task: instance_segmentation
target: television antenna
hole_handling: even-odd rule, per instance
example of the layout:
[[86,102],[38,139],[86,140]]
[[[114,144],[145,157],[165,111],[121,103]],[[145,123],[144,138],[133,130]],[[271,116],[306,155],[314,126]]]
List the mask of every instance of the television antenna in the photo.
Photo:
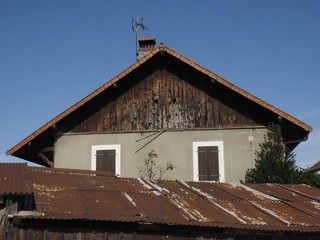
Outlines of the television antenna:
[[136,56],[138,56],[138,32],[141,30],[149,30],[149,28],[148,28],[142,23],[143,17],[137,17],[136,19],[132,19],[132,29],[134,33],[135,31],[136,39]]

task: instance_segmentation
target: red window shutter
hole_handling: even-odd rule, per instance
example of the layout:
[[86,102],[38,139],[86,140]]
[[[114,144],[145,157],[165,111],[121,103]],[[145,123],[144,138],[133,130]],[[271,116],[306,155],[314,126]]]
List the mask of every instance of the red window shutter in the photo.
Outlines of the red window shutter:
[[205,147],[198,147],[198,159],[199,177],[199,181],[219,181],[219,156],[218,147],[216,146],[207,146]]
[[116,151],[114,150],[97,150],[96,153],[96,170],[99,171],[109,171],[115,174],[115,161]]

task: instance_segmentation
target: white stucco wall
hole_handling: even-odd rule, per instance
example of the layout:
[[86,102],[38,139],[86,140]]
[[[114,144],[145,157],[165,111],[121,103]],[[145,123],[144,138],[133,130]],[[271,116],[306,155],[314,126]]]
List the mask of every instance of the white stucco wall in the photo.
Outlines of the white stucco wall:
[[[254,153],[259,143],[263,141],[263,137],[267,130],[263,128],[257,129],[240,129],[218,130],[192,131],[167,131],[160,135],[148,144],[147,143],[158,135],[151,135],[155,132],[133,133],[101,134],[68,134],[59,138],[55,144],[54,161],[54,167],[59,168],[91,169],[92,161],[92,146],[101,145],[120,145],[121,156],[120,175],[123,177],[141,177],[138,168],[143,166],[143,161],[152,148],[159,155],[157,161],[163,165],[169,161],[175,166],[173,170],[166,173],[165,179],[194,180],[193,165],[193,142],[199,142],[222,141],[223,145],[224,165],[225,182],[239,182],[239,179],[244,179],[246,169],[254,166]],[[136,153],[141,147],[142,149]]]

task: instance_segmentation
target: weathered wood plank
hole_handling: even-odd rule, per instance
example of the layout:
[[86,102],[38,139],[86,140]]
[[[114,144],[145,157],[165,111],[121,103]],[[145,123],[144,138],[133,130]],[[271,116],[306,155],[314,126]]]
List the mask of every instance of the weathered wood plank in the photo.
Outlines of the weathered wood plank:
[[[196,76],[194,78],[194,86],[191,80],[192,76],[176,75],[164,69],[154,71],[154,72],[140,81],[134,81],[138,83],[127,90],[116,89],[121,94],[108,100],[108,96],[103,100],[105,105],[100,109],[90,116],[82,121],[79,125],[73,128],[70,132],[113,132],[120,131],[153,130],[207,128],[237,127],[259,125],[248,117],[237,111],[237,102],[232,106],[228,106],[234,96],[225,95],[221,91],[220,93],[217,85],[207,90],[205,85],[198,84],[203,81]],[[188,78],[188,80],[181,79],[181,76]]]

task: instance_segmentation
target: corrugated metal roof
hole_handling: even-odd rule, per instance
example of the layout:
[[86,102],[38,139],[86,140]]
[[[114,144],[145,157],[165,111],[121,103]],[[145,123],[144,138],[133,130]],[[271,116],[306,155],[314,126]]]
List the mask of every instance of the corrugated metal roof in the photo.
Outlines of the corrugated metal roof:
[[26,163],[22,164],[23,163],[1,163],[0,166],[0,195],[26,194],[30,193],[30,189],[28,183],[25,168],[27,165]]
[[[310,198],[305,194],[300,194],[295,191],[289,189],[288,190],[289,186],[288,184],[286,187],[278,185],[262,184],[247,184],[248,187],[255,189],[266,194],[282,200],[289,201],[310,201]],[[303,186],[303,189],[307,189],[309,190],[314,188],[309,187],[311,188],[309,189],[308,186]],[[313,197],[317,198],[316,195]]]
[[313,199],[319,201],[320,201],[320,193],[318,188],[313,188],[309,186],[305,185],[284,185],[283,187],[295,193],[296,194],[300,194],[305,196],[311,199]]
[[203,226],[224,228],[253,229],[276,231],[293,231],[320,232],[320,189],[314,188],[304,185],[252,184],[234,184],[203,182],[155,181],[141,179],[119,178],[108,175],[95,175],[93,171],[74,172],[56,169],[32,168],[21,165],[1,165],[0,177],[5,172],[9,176],[8,181],[12,181],[10,191],[4,184],[0,185],[1,194],[22,192],[15,176],[22,175],[25,181],[29,181],[36,205],[35,215],[23,217],[32,218],[69,220],[75,219],[128,222],[142,222],[194,226]]

